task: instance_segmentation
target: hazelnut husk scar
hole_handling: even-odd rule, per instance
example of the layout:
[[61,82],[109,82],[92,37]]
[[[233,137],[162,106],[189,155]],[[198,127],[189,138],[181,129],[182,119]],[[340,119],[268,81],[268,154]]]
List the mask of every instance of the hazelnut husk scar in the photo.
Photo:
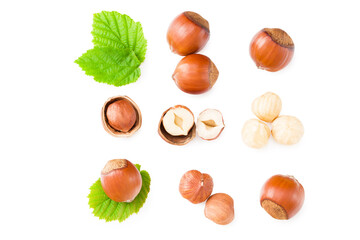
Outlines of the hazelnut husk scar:
[[[106,132],[107,132],[111,135],[117,137],[127,137],[132,135],[138,130],[139,130],[142,124],[142,117],[141,112],[139,108],[135,102],[130,98],[126,96],[116,96],[114,97],[110,97],[104,104],[102,108],[101,113],[102,124]],[[131,128],[127,131],[123,131],[116,129],[110,124],[106,114],[108,109],[109,105],[120,100],[125,100],[130,103],[130,104],[133,108],[135,111],[136,118],[135,122]]]

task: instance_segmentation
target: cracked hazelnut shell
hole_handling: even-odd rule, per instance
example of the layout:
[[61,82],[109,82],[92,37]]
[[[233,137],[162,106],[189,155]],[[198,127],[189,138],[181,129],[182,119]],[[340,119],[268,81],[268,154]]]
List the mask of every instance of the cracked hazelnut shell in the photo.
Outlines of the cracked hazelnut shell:
[[188,131],[187,135],[183,135],[175,136],[172,135],[166,131],[164,126],[163,121],[165,114],[170,110],[176,108],[184,108],[188,111],[193,115],[190,109],[182,105],[177,105],[175,106],[170,108],[165,111],[164,112],[161,117],[159,123],[158,128],[158,132],[161,138],[168,143],[175,145],[184,145],[191,141],[191,140],[195,138],[196,134],[196,126],[194,121],[193,124],[189,131]]
[[113,136],[118,137],[125,137],[133,135],[141,126],[142,122],[142,117],[140,109],[137,105],[133,100],[126,96],[116,96],[108,99],[104,104],[102,108],[101,113],[102,124],[106,132]]

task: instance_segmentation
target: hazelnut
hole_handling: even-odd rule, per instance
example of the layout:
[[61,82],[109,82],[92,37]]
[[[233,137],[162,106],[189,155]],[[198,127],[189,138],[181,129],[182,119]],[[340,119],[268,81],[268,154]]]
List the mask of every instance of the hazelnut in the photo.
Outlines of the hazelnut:
[[300,120],[299,120],[295,117],[291,116],[283,115],[274,120],[272,124],[272,132],[271,130],[272,135],[277,142],[281,144],[290,145],[295,144],[300,141],[304,133],[304,128]]
[[121,99],[114,102],[108,105],[106,112],[106,117],[110,126],[116,130],[124,132],[127,132],[132,128],[136,121],[136,112],[135,110],[129,101],[125,99]]
[[268,92],[264,94],[255,99],[252,104],[252,112],[261,120],[267,122],[273,122],[273,120],[279,116],[282,107],[282,103],[280,97],[274,93],[270,92]]
[[177,105],[170,108],[165,111],[160,119],[158,131],[159,135],[167,142],[174,145],[184,145],[191,141],[196,135],[196,128],[194,120],[194,116],[190,109],[182,105]]
[[116,96],[108,99],[103,106],[102,111],[102,123],[104,128],[107,132],[113,136],[117,137],[130,136],[133,134],[141,127],[142,119],[141,113],[139,108],[133,100],[126,96]]
[[183,56],[191,54],[200,51],[206,44],[209,38],[210,34],[209,25],[208,21],[198,14],[190,11],[186,11],[176,17],[170,25],[168,29],[167,36],[167,40],[169,44],[171,51],[178,54]]
[[246,122],[245,123],[242,130],[242,136],[244,143],[250,147],[255,148],[260,148],[266,145],[270,136],[270,128],[263,122],[257,119],[251,119]]
[[217,138],[221,133],[225,127],[223,118],[221,112],[217,110],[213,109],[207,109],[202,112],[198,115],[196,126],[197,124],[197,132],[200,137],[205,140],[213,140]]
[[206,92],[211,89],[217,80],[219,73],[214,63],[206,56],[199,54],[192,54],[183,58],[178,64],[174,72],[172,77],[179,89],[187,93],[192,94],[200,94]]
[[184,198],[188,200],[192,203],[195,204],[203,202],[211,195],[213,188],[213,181],[210,175],[206,174],[207,173],[202,173],[196,170],[190,170],[183,175],[180,181],[179,188],[180,193]]
[[274,218],[281,220],[285,220],[289,219],[295,215],[301,208],[303,204],[305,196],[304,189],[302,185],[292,176],[279,175],[275,175],[266,181],[261,191],[261,195],[260,202],[262,207]]
[[228,224],[232,222],[234,218],[234,202],[232,198],[228,195],[224,193],[218,193],[213,195],[207,200],[207,201],[205,205],[205,210],[204,212],[206,217],[211,220],[217,224],[224,225]]
[[141,175],[138,169],[129,161],[125,159],[115,159],[107,162],[101,173],[101,183],[104,191],[109,198],[114,201],[119,202],[132,202],[139,193],[141,189],[142,185],[142,180]]
[[294,44],[290,36],[284,31],[280,29],[276,28],[264,28],[254,36],[250,44],[250,54],[257,67],[271,72],[275,72],[280,70],[289,64],[292,58],[294,53]]

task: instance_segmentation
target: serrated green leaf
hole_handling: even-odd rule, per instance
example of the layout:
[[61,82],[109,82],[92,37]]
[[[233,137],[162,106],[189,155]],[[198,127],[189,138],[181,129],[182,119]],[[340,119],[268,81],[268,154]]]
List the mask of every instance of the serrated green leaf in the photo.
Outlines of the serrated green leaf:
[[110,84],[116,86],[120,86],[128,84],[136,81],[139,77],[141,73],[139,67],[140,63],[133,51],[125,48],[121,49],[115,49],[112,47],[94,47],[93,49],[89,50],[80,57],[75,61],[85,72],[88,75],[94,76],[94,79],[99,82]]
[[101,13],[94,14],[93,23],[93,29],[92,33],[93,37],[93,43],[98,46],[110,46],[116,48],[128,48],[134,51],[135,54],[140,62],[144,62],[147,46],[147,42],[144,36],[141,24],[132,20],[129,16],[114,11],[110,12],[106,11],[102,11]]
[[90,187],[90,192],[88,196],[89,200],[89,205],[93,210],[93,214],[101,219],[105,219],[107,222],[117,220],[121,222],[125,220],[134,213],[138,213],[140,209],[144,204],[147,198],[148,194],[150,190],[151,179],[149,174],[144,170],[140,171],[140,165],[136,164],[135,165],[140,172],[142,179],[142,187],[139,193],[133,201],[129,203],[112,201],[105,193],[101,185],[100,178]]

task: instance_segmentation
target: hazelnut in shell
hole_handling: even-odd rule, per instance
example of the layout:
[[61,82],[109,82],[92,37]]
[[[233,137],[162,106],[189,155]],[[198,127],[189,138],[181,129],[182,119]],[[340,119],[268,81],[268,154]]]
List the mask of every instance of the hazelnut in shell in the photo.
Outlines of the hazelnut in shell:
[[218,78],[219,72],[214,63],[206,56],[199,54],[192,54],[183,58],[178,64],[172,76],[174,81],[180,90],[190,94],[200,94],[209,91],[213,86],[216,82]]
[[291,60],[293,56],[294,52],[294,43],[290,36],[284,31],[278,28],[264,28],[255,35],[252,40],[250,44],[250,54],[257,67],[271,72],[275,72],[280,70],[287,66]]
[[303,204],[305,197],[304,189],[302,185],[292,176],[284,175],[275,175],[268,179],[264,184],[261,191],[260,204],[273,218],[281,220],[285,220],[289,219],[295,215],[301,208]]
[[209,38],[210,34],[209,25],[208,21],[198,14],[190,11],[186,11],[177,16],[170,25],[168,29],[167,36],[167,40],[169,44],[171,51],[177,54],[184,56],[200,51],[206,44]]
[[134,134],[141,126],[142,122],[142,118],[141,113],[139,108],[133,100],[126,96],[116,96],[108,99],[103,106],[101,113],[102,123],[104,128],[107,132],[113,136],[118,137],[130,136]]
[[101,184],[106,195],[112,200],[118,202],[132,202],[139,193],[141,189],[142,185],[142,180],[141,175],[138,169],[129,161],[125,159],[114,159],[107,162],[101,173]]

